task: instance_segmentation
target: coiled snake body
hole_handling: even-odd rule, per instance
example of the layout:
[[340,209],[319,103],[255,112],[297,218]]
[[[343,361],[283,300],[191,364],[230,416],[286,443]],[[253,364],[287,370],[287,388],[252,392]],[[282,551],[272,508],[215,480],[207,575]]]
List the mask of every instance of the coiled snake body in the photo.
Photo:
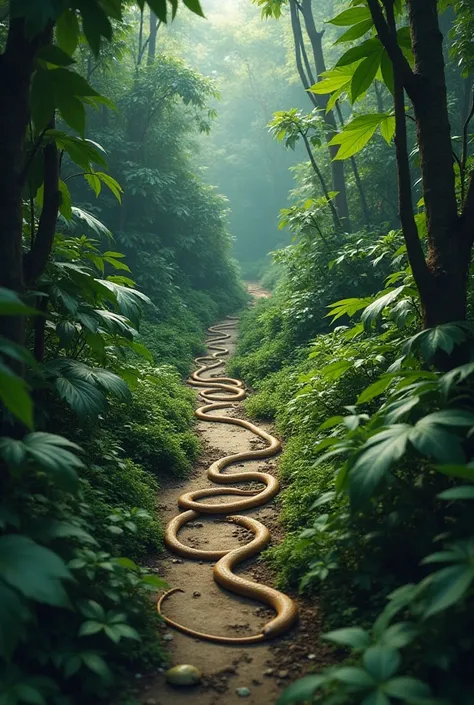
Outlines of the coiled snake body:
[[[196,410],[195,415],[200,419],[218,423],[233,424],[250,431],[268,443],[266,448],[241,452],[221,458],[210,466],[207,473],[208,478],[217,484],[254,481],[265,485],[262,490],[245,490],[232,487],[203,489],[182,494],[178,501],[180,508],[186,510],[170,521],[165,531],[165,543],[172,552],[186,558],[199,560],[216,561],[213,570],[214,581],[232,593],[262,602],[275,610],[276,616],[266,624],[261,633],[252,636],[236,637],[219,636],[200,632],[180,624],[162,614],[163,603],[172,594],[183,589],[174,588],[163,594],[158,601],[157,609],[166,623],[191,636],[225,644],[251,644],[280,635],[290,629],[297,618],[297,610],[293,601],[286,595],[274,589],[236,575],[233,571],[237,565],[259,553],[270,541],[270,533],[264,525],[251,517],[238,515],[227,516],[227,519],[253,532],[254,538],[245,546],[233,549],[212,551],[192,548],[180,542],[178,532],[186,524],[193,521],[202,514],[229,514],[262,506],[279,492],[279,481],[271,475],[260,471],[223,474],[222,470],[231,465],[245,461],[271,457],[280,451],[281,443],[262,429],[243,419],[219,415],[208,415],[213,411],[230,407],[247,396],[241,380],[218,376],[208,379],[200,377],[205,372],[220,367],[223,363],[220,356],[229,354],[227,348],[215,344],[231,337],[225,331],[234,325],[229,317],[229,322],[210,327],[209,331],[214,337],[207,342],[208,348],[214,352],[208,356],[196,358],[195,362],[200,365],[188,381],[190,385],[201,388],[200,395],[208,403]],[[238,495],[238,500],[215,505],[201,499],[221,495]]]

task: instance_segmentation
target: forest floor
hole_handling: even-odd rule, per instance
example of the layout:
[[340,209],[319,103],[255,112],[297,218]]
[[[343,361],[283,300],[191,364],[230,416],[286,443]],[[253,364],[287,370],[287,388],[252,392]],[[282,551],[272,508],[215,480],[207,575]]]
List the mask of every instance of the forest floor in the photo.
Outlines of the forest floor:
[[[300,612],[299,624],[284,637],[254,645],[234,646],[217,644],[193,638],[163,625],[164,638],[169,648],[171,665],[191,664],[199,668],[203,677],[200,686],[178,688],[168,685],[163,672],[144,682],[140,699],[146,705],[212,705],[219,703],[233,705],[243,702],[253,705],[274,705],[279,695],[291,680],[331,661],[330,649],[319,642],[319,621],[317,608],[296,597]],[[226,592],[214,583],[211,563],[184,560],[167,552],[156,559],[157,572],[165,578],[171,587],[183,587],[186,593],[177,593],[164,603],[164,610],[169,617],[196,630],[220,635],[241,636],[259,633],[264,625],[273,615],[272,611],[257,603]],[[178,498],[183,492],[212,486],[205,474],[210,463],[224,455],[264,447],[264,443],[248,431],[238,427],[199,421],[196,428],[202,442],[203,452],[191,476],[183,480],[171,481],[161,488],[159,509],[162,520],[166,523],[178,513]],[[248,542],[251,535],[244,529],[228,522],[222,517],[203,516],[180,531],[180,539],[191,546],[211,549],[233,548]],[[278,500],[248,513],[269,527],[273,544],[281,540],[282,528],[278,521]],[[238,573],[260,583],[275,586],[275,577],[265,561],[253,559],[240,567]],[[275,458],[265,460],[246,462],[238,470],[258,470],[275,474]],[[252,282],[248,289],[255,297],[270,295]],[[231,330],[231,339],[224,343],[231,355],[235,349],[236,332]],[[217,412],[244,417],[240,407]],[[218,375],[224,371],[222,366],[210,374]],[[260,426],[273,433],[268,423]]]

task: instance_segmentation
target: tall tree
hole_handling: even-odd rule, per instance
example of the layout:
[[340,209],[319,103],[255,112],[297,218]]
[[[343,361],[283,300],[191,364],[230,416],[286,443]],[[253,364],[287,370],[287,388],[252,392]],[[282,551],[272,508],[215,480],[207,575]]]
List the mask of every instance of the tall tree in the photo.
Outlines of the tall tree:
[[[309,90],[326,70],[326,65],[323,47],[323,40],[324,30],[318,31],[313,15],[312,0],[254,0],[256,4],[262,7],[262,16],[279,18],[283,4],[289,4],[291,25],[294,47],[296,67],[307,96],[314,106],[318,108],[325,117],[328,128],[326,135],[326,139],[330,161],[332,188],[338,194],[335,198],[336,209],[339,217],[344,223],[347,229],[350,225],[346,183],[343,164],[334,159],[337,153],[337,149],[329,143],[338,129],[336,118],[336,113],[342,126],[343,123],[342,113],[338,105],[328,110],[328,98],[323,95],[314,94]],[[363,217],[366,225],[370,224],[370,215],[364,190],[355,159],[351,159],[350,162],[359,195]],[[308,56],[306,44],[309,40],[312,57]],[[303,33],[303,24],[305,29]]]
[[[423,305],[425,326],[429,327],[447,322],[465,319],[468,275],[474,238],[474,171],[470,175],[466,195],[458,210],[450,126],[449,122],[443,50],[443,37],[440,30],[436,0],[407,0],[408,17],[411,35],[411,47],[414,57],[414,69],[410,67],[397,40],[397,28],[393,0],[384,0],[383,8],[377,0],[366,0],[377,33],[391,60],[394,75],[395,135],[399,190],[399,212],[410,262]],[[420,159],[424,205],[426,213],[427,243],[428,249],[426,257],[418,234],[413,207],[407,145],[405,93],[413,105]],[[461,170],[460,178],[463,183],[468,175]]]
[[[61,199],[58,180],[59,161],[54,122],[55,111],[59,110],[64,121],[83,138],[85,129],[85,103],[93,102],[99,96],[80,75],[69,68],[74,63],[71,57],[82,32],[94,54],[99,55],[102,38],[110,39],[112,35],[112,20],[121,18],[124,0],[106,4],[96,0],[31,3],[11,2],[6,17],[8,27],[5,45],[0,57],[0,196],[0,284],[22,294],[25,289],[25,277],[30,285],[41,274],[50,254]],[[40,174],[38,186],[43,186],[43,199],[36,233],[31,233],[31,249],[24,257],[22,236],[23,216],[22,212],[25,187],[34,165],[38,165]],[[23,318],[10,317],[0,320],[1,333],[18,343],[23,339]],[[152,5],[160,20],[167,21],[168,0],[153,0]],[[194,12],[202,13],[198,0],[192,3]],[[54,26],[59,47],[52,43]],[[175,13],[177,1],[169,5]]]
[[[379,126],[382,134],[389,143],[394,128],[398,182],[399,214],[413,276],[420,293],[425,328],[466,319],[468,276],[474,238],[474,177],[468,166],[467,139],[463,139],[463,155],[459,160],[453,148],[448,110],[443,44],[437,0],[406,0],[408,27],[398,25],[403,19],[402,8],[392,0],[366,0],[365,5],[349,8],[330,21],[337,26],[351,26],[345,34],[359,36],[372,35],[359,46],[348,50],[339,60],[336,68],[326,74],[328,89],[321,85],[318,90],[329,93],[346,90],[354,102],[368,89],[380,71],[387,86],[394,96],[394,117],[389,113],[358,115],[331,142],[340,145],[337,160],[351,157],[366,144]],[[416,138],[421,174],[421,186],[426,219],[426,252],[419,234],[413,199],[409,157],[409,141],[407,125],[407,98],[413,109],[412,119],[416,126]],[[466,136],[472,111],[465,118],[463,132]],[[329,84],[337,74],[341,80],[337,88]]]
[[154,62],[156,53],[157,34],[159,27],[158,19],[155,13],[150,9],[149,22],[149,30],[148,51],[147,64],[150,65]]

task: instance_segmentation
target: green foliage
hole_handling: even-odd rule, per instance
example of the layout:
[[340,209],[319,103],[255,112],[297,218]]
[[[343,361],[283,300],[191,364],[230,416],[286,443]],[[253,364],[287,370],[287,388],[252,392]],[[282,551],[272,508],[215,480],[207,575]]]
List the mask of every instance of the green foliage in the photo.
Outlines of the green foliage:
[[[43,263],[27,282],[28,290],[22,297],[6,289],[0,289],[0,315],[25,319],[25,348],[7,331],[0,340],[1,456],[0,551],[0,701],[7,703],[62,703],[109,701],[115,697],[128,672],[152,670],[167,660],[157,633],[158,620],[152,596],[166,585],[155,573],[134,562],[162,551],[162,528],[156,515],[160,476],[188,473],[199,447],[192,429],[194,395],[181,384],[194,356],[202,351],[202,328],[246,302],[233,263],[229,260],[230,237],[226,228],[225,200],[196,176],[191,157],[191,134],[208,131],[216,112],[207,102],[217,97],[213,83],[174,58],[162,56],[152,66],[137,72],[125,50],[114,70],[120,84],[113,92],[114,81],[101,70],[120,56],[116,40],[130,31],[129,4],[121,2],[34,3],[18,0],[10,5],[9,28],[26,26],[31,47],[32,75],[25,143],[23,226],[24,261],[35,257],[49,209],[57,207],[58,217]],[[151,0],[147,4],[162,21],[175,16],[179,1]],[[60,177],[56,188],[46,167],[48,155],[59,162]],[[182,0],[193,13],[203,15],[198,0]],[[148,318],[142,336],[150,341],[150,351],[138,333],[142,317]],[[51,189],[58,196],[58,204],[51,203]]]
[[[347,662],[296,682],[281,695],[279,703],[305,702],[350,703],[468,702],[473,685],[469,663],[473,574],[471,501],[474,497],[471,436],[474,423],[472,404],[473,362],[467,361],[445,373],[434,367],[438,360],[455,359],[471,346],[471,323],[449,323],[419,332],[420,304],[397,232],[373,241],[359,236],[335,247],[327,225],[321,228],[322,238],[309,246],[303,208],[300,220],[294,211],[295,243],[286,256],[276,254],[285,273],[273,299],[260,303],[242,317],[240,342],[231,367],[253,385],[257,393],[245,404],[250,415],[274,420],[286,443],[278,469],[286,487],[280,499],[281,518],[287,530],[284,540],[265,554],[277,569],[281,586],[296,588],[317,599],[330,632],[326,639],[352,652]],[[333,330],[309,326],[306,316],[298,316],[305,302],[313,316],[328,288],[319,289],[323,275],[324,237],[333,255],[325,257],[329,286],[343,296],[328,304],[324,319]],[[350,276],[356,268],[365,286],[356,297]],[[313,250],[320,255],[316,264],[309,259]]]
[[116,405],[109,415],[108,424],[127,455],[157,477],[171,473],[183,475],[190,470],[198,450],[198,442],[194,433],[189,430],[193,417],[193,395],[191,391],[183,387],[180,379],[173,368],[152,368],[137,383],[131,405]]
[[362,115],[354,118],[351,122],[347,124],[343,130],[332,138],[331,145],[340,145],[336,158],[339,159],[347,159],[363,149],[379,127],[380,133],[387,143],[390,144],[394,134],[395,128],[395,117],[387,113],[380,114]]

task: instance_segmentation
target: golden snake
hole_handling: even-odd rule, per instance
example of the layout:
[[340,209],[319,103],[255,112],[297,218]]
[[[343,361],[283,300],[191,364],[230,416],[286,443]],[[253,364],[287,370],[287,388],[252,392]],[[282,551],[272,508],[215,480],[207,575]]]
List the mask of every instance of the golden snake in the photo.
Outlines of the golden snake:
[[[281,446],[280,442],[262,429],[243,419],[226,416],[208,415],[212,411],[231,407],[246,396],[243,383],[239,380],[227,377],[200,378],[202,374],[223,365],[220,355],[228,355],[228,348],[215,344],[231,337],[224,331],[230,328],[234,319],[229,319],[229,323],[220,324],[207,329],[214,337],[207,341],[208,348],[214,352],[208,356],[196,358],[195,363],[200,365],[188,381],[190,385],[202,388],[199,395],[209,403],[197,409],[194,414],[202,420],[235,425],[247,429],[270,444],[264,449],[246,451],[223,457],[212,464],[207,471],[208,479],[221,484],[253,481],[266,485],[259,491],[230,488],[210,488],[184,493],[178,499],[179,508],[186,510],[170,521],[165,531],[165,543],[172,552],[186,558],[214,561],[213,576],[217,583],[232,593],[262,602],[275,610],[276,616],[266,624],[261,633],[252,636],[236,637],[219,636],[200,632],[180,624],[162,614],[162,603],[172,594],[179,591],[184,592],[181,588],[173,588],[162,595],[157,604],[158,611],[166,623],[191,636],[211,641],[228,644],[248,644],[258,642],[280,635],[290,629],[297,619],[297,609],[295,603],[286,595],[274,589],[236,575],[233,571],[237,565],[259,553],[270,541],[270,533],[264,525],[251,517],[238,515],[228,516],[227,519],[253,532],[255,536],[249,544],[233,549],[211,551],[192,548],[180,542],[177,535],[180,529],[203,514],[225,514],[259,507],[274,497],[279,492],[279,481],[271,475],[260,471],[222,474],[224,468],[243,461],[271,457],[279,453]],[[220,505],[198,500],[217,495],[238,495],[241,499]]]

